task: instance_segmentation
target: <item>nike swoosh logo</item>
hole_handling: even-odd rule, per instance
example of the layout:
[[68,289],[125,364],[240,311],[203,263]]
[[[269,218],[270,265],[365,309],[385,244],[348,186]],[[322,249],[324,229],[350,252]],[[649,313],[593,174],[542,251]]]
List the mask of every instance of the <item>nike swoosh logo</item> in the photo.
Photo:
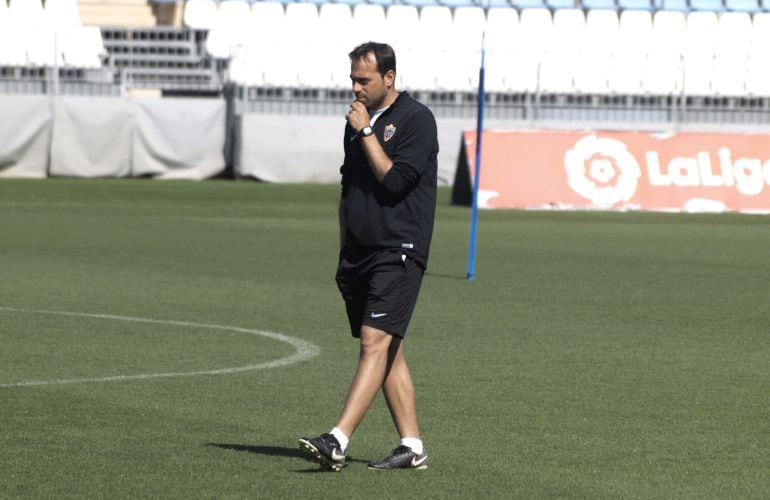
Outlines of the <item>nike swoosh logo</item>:
[[371,314],[371,318],[375,319],[378,318],[383,317],[387,315],[387,313],[376,313],[372,312]]
[[426,455],[424,456],[418,460],[416,456],[412,458],[412,464],[411,462],[412,467],[418,467],[420,466],[427,460],[428,456]]
[[340,454],[337,454],[336,450],[337,449],[333,450],[331,456],[332,460],[337,461],[343,460],[347,457],[343,454],[339,455]]

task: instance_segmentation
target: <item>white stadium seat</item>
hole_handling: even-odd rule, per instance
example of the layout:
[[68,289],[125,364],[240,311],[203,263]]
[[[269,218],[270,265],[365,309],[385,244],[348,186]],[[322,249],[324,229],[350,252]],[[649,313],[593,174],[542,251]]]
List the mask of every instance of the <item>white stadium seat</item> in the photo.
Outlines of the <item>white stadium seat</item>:
[[197,29],[211,29],[216,23],[218,15],[217,3],[213,0],[187,0],[184,5],[183,18],[184,25],[190,28]]
[[[10,24],[10,14],[7,5],[5,1],[0,0],[0,34],[4,30],[7,25]],[[0,46],[0,51],[2,48]]]
[[460,46],[460,50],[463,55],[465,69],[458,74],[462,81],[469,81],[470,90],[476,91],[478,87],[479,70],[481,61],[481,51],[482,37],[485,33],[487,19],[483,8],[474,6],[463,6],[455,9],[454,14],[454,30],[457,35],[456,40]]
[[[507,63],[511,65],[507,72],[505,82],[510,91],[517,92],[532,92],[537,90],[538,86],[539,61],[551,42],[553,27],[551,14],[549,10],[542,8],[528,8],[522,10],[519,17],[518,29],[514,31],[515,37],[513,44],[513,50]],[[498,57],[493,54],[492,59]]]
[[283,49],[280,55],[284,59],[285,73],[280,70],[276,71],[275,77],[289,81],[293,78],[298,86],[306,86],[323,79],[319,76],[326,70],[320,66],[319,56],[314,45],[305,43],[305,40],[317,40],[319,35],[319,16],[317,7],[310,3],[291,3],[286,5],[285,18],[285,32],[282,38]]
[[44,12],[47,22],[50,26],[61,27],[78,26],[82,25],[78,7],[77,0],[48,0],[45,4]]
[[503,92],[512,90],[513,80],[513,74],[517,69],[511,67],[510,61],[512,61],[519,29],[519,20],[518,13],[515,9],[505,8],[490,8],[487,13],[486,36],[486,68],[485,85],[487,90],[493,92]]
[[354,28],[351,8],[347,4],[335,3],[323,3],[319,10],[319,27],[320,33],[315,51],[318,66],[318,70],[313,74],[320,79],[316,84],[310,83],[317,86],[341,89],[350,87],[350,65],[347,55],[354,46],[361,42]]
[[437,80],[437,87],[442,90],[466,91],[475,91],[478,86],[478,74],[481,60],[480,59],[482,36],[486,23],[485,14],[483,8],[472,6],[460,6],[455,9],[449,35],[449,39],[443,49],[443,63],[438,65]]
[[686,21],[686,35],[683,53],[684,71],[684,93],[690,95],[708,95],[712,93],[711,86],[711,80],[713,69],[714,55],[717,41],[718,19],[716,12],[696,11],[688,14]]
[[486,46],[487,50],[496,50],[509,51],[515,48],[516,37],[519,29],[519,21],[518,10],[507,8],[491,8],[487,11],[486,34]]
[[766,97],[770,96],[770,13],[764,12],[754,14],[752,24],[752,29],[750,53],[748,63],[746,82],[746,87],[747,93],[753,96],[759,96]]
[[741,12],[727,12],[720,15],[717,31],[717,41],[714,56],[711,84],[711,91],[718,95],[743,96],[747,93],[746,81],[752,41],[752,22],[749,14]]
[[685,15],[681,12],[660,10],[654,14],[652,32],[647,58],[646,69],[642,82],[643,92],[651,94],[660,95],[677,94],[681,92],[684,78],[683,73],[683,54],[686,29]]
[[609,79],[612,63],[613,52],[618,39],[619,23],[616,11],[612,10],[590,10],[586,17],[586,38],[578,65],[578,70],[575,76],[575,88],[578,92],[603,94],[609,92]]
[[573,91],[574,85],[573,78],[577,69],[576,65],[585,37],[585,17],[581,9],[559,9],[554,12],[552,38],[546,47],[546,51],[542,56],[539,72],[539,90],[546,92],[564,93]]
[[424,60],[417,59],[420,55],[415,49],[420,24],[418,10],[414,5],[394,4],[387,7],[386,18],[387,31],[390,35],[390,43],[396,52],[397,62],[397,87],[408,90],[412,88],[410,79],[420,79],[420,73],[424,71]]
[[27,64],[27,57],[25,43],[19,42],[25,39],[25,28],[11,23],[7,23],[0,27],[0,66],[22,66]]
[[648,46],[638,42],[642,40],[649,40],[652,36],[652,16],[648,11],[638,10],[627,10],[620,13],[618,39],[614,51],[609,78],[609,87],[611,92],[637,94],[642,92],[642,83],[646,70]]
[[449,61],[449,55],[457,50],[454,38],[455,34],[454,29],[452,12],[449,7],[436,5],[427,5],[420,10],[420,24],[416,44],[413,50],[413,56],[416,60],[425,61],[433,60],[434,64],[424,65],[422,71],[417,73],[412,72],[406,76],[411,87],[420,89],[457,90],[468,88],[468,83],[460,83],[457,77],[458,65],[463,66],[460,54],[456,54],[457,60]]
[[97,68],[102,66],[102,62],[107,53],[104,43],[100,28],[95,26],[73,26],[60,31],[61,48],[63,56],[64,66],[86,68]]
[[37,26],[45,24],[45,14],[41,0],[10,0],[8,7],[10,18],[14,24],[25,26]]
[[59,65],[63,65],[63,60],[62,47],[57,41],[57,33],[53,30],[40,27],[26,29],[23,38],[27,51],[27,56],[28,64],[38,67]]
[[266,84],[265,76],[266,72],[272,74],[275,66],[286,65],[280,56],[280,44],[284,30],[284,9],[283,4],[271,1],[261,1],[252,4],[249,22],[249,28],[244,41],[244,45],[236,50],[229,66],[229,76],[232,81],[249,86],[262,86]]
[[206,41],[206,49],[211,56],[224,59],[228,58],[233,54],[237,47],[242,46],[245,42],[250,16],[250,6],[245,0],[223,0],[219,5],[217,18],[209,32]]
[[389,35],[386,28],[386,22],[385,9],[381,5],[362,3],[357,3],[353,8],[353,28],[355,35],[355,39],[361,42],[370,40],[382,42],[386,40]]

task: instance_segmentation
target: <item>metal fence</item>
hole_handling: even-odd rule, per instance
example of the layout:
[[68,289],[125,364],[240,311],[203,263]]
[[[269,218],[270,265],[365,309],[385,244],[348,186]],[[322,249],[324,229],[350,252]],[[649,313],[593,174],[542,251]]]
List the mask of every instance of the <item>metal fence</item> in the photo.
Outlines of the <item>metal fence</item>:
[[[352,96],[349,89],[244,87],[228,83],[228,61],[212,58],[206,51],[207,31],[170,27],[150,28],[103,28],[102,33],[107,54],[102,67],[93,69],[53,67],[0,67],[0,93],[11,94],[76,95],[109,96],[124,95],[138,89],[149,89],[163,96],[221,96],[232,101],[230,108],[236,114],[256,112],[261,113],[309,115],[342,115]],[[710,128],[740,130],[768,129],[770,125],[770,98],[717,96],[548,93],[537,91],[524,93],[490,93],[486,95],[486,114],[489,118],[509,121],[521,126],[536,126],[595,124],[613,128],[666,129]],[[410,91],[414,97],[426,104],[440,117],[471,119],[476,116],[477,96],[472,92],[446,92],[416,89]]]

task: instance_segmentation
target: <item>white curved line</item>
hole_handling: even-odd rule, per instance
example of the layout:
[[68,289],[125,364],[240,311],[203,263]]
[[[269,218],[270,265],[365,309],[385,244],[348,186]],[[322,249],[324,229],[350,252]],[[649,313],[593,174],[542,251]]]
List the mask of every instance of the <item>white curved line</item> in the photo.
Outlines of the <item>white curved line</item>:
[[313,343],[278,333],[248,328],[211,324],[204,324],[182,321],[159,320],[126,316],[82,313],[65,311],[37,310],[6,307],[0,306],[0,311],[80,317],[124,321],[139,323],[160,324],[228,331],[251,334],[264,337],[286,343],[294,347],[296,351],[293,355],[275,360],[246,366],[186,372],[156,373],[73,379],[65,379],[30,381],[0,384],[0,388],[28,386],[38,386],[62,384],[138,380],[206,375],[217,375],[238,373],[247,371],[281,367],[307,360],[316,356],[320,353],[320,348]]

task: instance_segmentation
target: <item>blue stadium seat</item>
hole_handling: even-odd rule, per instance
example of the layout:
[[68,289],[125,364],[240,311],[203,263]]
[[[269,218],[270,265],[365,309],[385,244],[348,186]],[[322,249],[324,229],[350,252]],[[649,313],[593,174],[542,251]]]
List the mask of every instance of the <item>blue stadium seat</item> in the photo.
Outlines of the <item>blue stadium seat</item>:
[[545,0],[511,0],[511,4],[515,7],[519,9],[536,8],[546,8]]
[[476,6],[476,3],[471,0],[439,0],[439,4],[445,6],[452,8],[459,7],[472,6]]
[[407,5],[412,5],[419,8],[426,6],[432,6],[439,5],[439,4],[438,0],[406,0],[404,3]]
[[618,5],[620,9],[625,10],[652,10],[653,8],[652,4],[650,0],[618,0]]
[[726,0],[725,5],[726,9],[730,11],[747,12],[753,13],[758,12],[762,10],[757,0]]
[[546,7],[556,10],[557,9],[569,9],[577,7],[579,4],[579,2],[575,0],[546,0]]
[[608,10],[615,10],[618,8],[615,0],[582,0],[582,4],[583,8],[590,10],[601,10],[599,9]]
[[496,8],[503,7],[508,8],[512,7],[511,3],[507,0],[483,0],[479,2],[480,6],[486,9],[491,8]]
[[723,0],[690,0],[690,6],[693,11],[698,11],[721,12],[725,10]]
[[660,5],[657,7],[661,10],[669,10],[676,11],[687,12],[691,10],[689,5],[688,0],[661,0]]

